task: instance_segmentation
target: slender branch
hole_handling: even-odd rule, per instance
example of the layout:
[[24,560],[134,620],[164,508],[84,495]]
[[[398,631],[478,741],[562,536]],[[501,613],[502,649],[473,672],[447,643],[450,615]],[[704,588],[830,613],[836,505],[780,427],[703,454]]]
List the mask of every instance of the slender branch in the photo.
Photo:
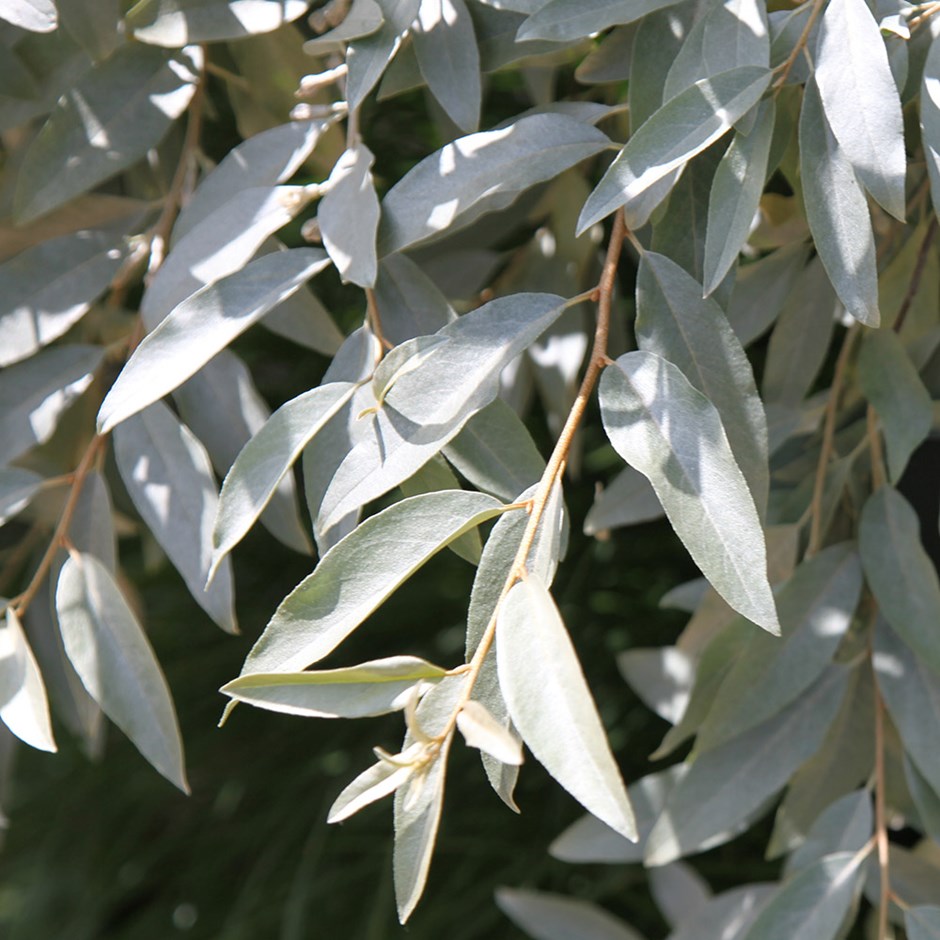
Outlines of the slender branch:
[[884,456],[877,415],[873,406],[869,405],[866,414],[866,434],[871,450],[872,489],[875,490],[886,484],[886,477]]
[[859,334],[858,324],[853,324],[846,334],[837,359],[832,386],[826,409],[822,442],[816,471],[811,508],[811,527],[806,556],[810,557],[818,551],[823,534],[821,530],[822,508],[826,474],[832,453],[838,403],[845,380],[848,365],[856,339]]
[[43,580],[50,568],[55,556],[65,539],[80,496],[85,479],[93,467],[98,450],[105,440],[101,435],[95,435],[87,447],[75,471],[70,492],[49,544],[38,566],[25,590],[9,603],[21,617],[36,595]]
[[903,325],[920,287],[931,245],[937,231],[938,225],[936,214],[933,214],[920,247],[907,291],[900,306],[893,325],[894,331],[899,333]]
[[367,288],[365,290],[367,305],[367,317],[369,325],[376,338],[384,349],[391,349],[395,346],[386,338],[382,329],[380,313],[379,312],[374,290]]
[[458,714],[469,698],[495,637],[498,613],[503,602],[516,582],[526,576],[526,562],[549,498],[556,482],[562,474],[574,436],[580,424],[588,401],[601,372],[610,362],[607,352],[613,292],[618,264],[626,234],[623,210],[616,213],[600,281],[596,290],[598,309],[593,345],[588,366],[573,404],[528,508],[529,518],[511,567],[491,616],[469,665],[467,681],[462,694],[446,726],[435,740],[443,741],[452,733]]
[[786,60],[778,68],[779,74],[774,83],[774,89],[777,94],[785,83],[797,59],[805,48],[816,21],[825,5],[826,0],[815,0],[813,7],[802,32]]

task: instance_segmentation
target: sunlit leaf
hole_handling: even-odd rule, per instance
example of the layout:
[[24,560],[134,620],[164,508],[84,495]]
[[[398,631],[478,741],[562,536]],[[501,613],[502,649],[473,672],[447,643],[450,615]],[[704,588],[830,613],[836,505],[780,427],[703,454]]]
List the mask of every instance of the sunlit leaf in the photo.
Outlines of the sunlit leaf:
[[0,719],[16,737],[35,748],[46,751],[56,751],[44,682],[35,658],[28,642],[18,615],[12,607],[7,607],[5,626],[0,633]]

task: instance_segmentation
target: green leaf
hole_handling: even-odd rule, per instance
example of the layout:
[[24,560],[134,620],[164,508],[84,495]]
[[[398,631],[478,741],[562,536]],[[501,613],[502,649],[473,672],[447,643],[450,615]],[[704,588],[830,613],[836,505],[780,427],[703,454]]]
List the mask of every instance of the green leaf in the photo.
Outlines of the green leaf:
[[338,645],[404,581],[435,554],[466,531],[503,511],[499,502],[483,494],[460,491],[447,491],[408,498],[369,518],[324,555],[314,571],[284,599],[245,662],[242,673],[292,672],[318,661]]
[[629,116],[631,132],[635,133],[664,103],[663,90],[668,72],[693,24],[696,12],[690,5],[681,3],[647,15],[639,21],[633,46],[628,89]]
[[615,528],[628,526],[657,519],[663,515],[663,509],[655,492],[646,477],[630,466],[623,468],[611,482],[599,492],[585,519],[584,532],[590,536]]
[[857,180],[853,168],[829,127],[816,82],[811,80],[805,87],[799,127],[801,181],[804,189],[804,208],[819,256],[840,299],[850,314],[865,325],[877,327],[879,320],[875,246],[867,200]]
[[623,205],[629,217],[632,204],[652,186],[725,134],[737,120],[759,101],[772,78],[769,69],[747,66],[733,69],[696,83],[665,104],[636,131],[612,164],[585,204],[577,225],[578,235]]
[[883,620],[879,619],[875,630],[873,660],[878,688],[904,744],[904,748],[933,789],[940,790],[940,754],[935,746],[935,729],[940,721],[940,680]]
[[861,566],[853,545],[844,543],[828,548],[801,565],[776,596],[781,632],[780,639],[752,631],[739,651],[731,668],[721,685],[705,721],[699,730],[697,747],[708,749],[769,719],[804,693],[826,669],[852,622],[862,589]]
[[467,746],[477,748],[502,764],[517,766],[523,763],[522,743],[515,732],[510,730],[486,709],[478,700],[470,699],[463,706],[457,717],[457,726],[464,738]]
[[125,40],[122,18],[122,6],[119,0],[56,0],[61,24],[77,43],[97,62],[105,61]]
[[725,743],[696,755],[688,771],[670,795],[663,813],[650,835],[645,859],[646,865],[661,865],[714,844],[715,838],[745,822],[785,785],[797,768],[818,750],[846,692],[848,676],[847,669],[833,666],[809,691],[774,717]]
[[508,205],[519,193],[541,182],[552,179],[578,162],[607,148],[611,142],[607,136],[590,125],[567,115],[546,113],[523,117],[506,127],[459,138],[420,162],[390,189],[383,201],[378,240],[379,255],[384,256],[430,238],[444,230],[451,231],[466,224],[485,212]]
[[196,50],[171,56],[161,50],[128,45],[119,49],[65,92],[25,155],[14,199],[14,215],[20,224],[34,220],[98,185],[136,162],[160,142],[178,116],[186,109],[195,91],[201,56]]
[[930,906],[916,906],[906,910],[904,914],[904,924],[909,940],[938,940],[940,936],[940,907]]
[[324,121],[293,121],[261,132],[249,138],[231,150],[219,164],[201,180],[190,199],[182,208],[173,228],[173,241],[177,242],[197,225],[225,206],[238,192],[259,187],[272,187],[291,178],[313,151],[330,124]]
[[910,504],[894,489],[883,485],[867,500],[862,511],[859,533],[860,554],[867,579],[885,619],[903,640],[935,674],[940,675],[940,638],[936,626],[940,619],[940,584],[933,564],[921,544],[919,519]]
[[261,33],[271,32],[303,15],[309,6],[307,0],[207,0],[140,0],[128,13],[125,21],[135,38],[143,42],[166,47],[181,47],[190,43],[214,42],[239,39]]
[[755,125],[746,136],[737,131],[716,172],[709,200],[708,219],[704,263],[704,288],[706,295],[716,290],[735,263],[742,248],[746,244],[758,209],[766,175],[776,111],[772,99],[759,104]]
[[926,836],[935,841],[940,837],[940,797],[927,780],[907,753],[903,756],[904,778],[917,812],[921,826]]
[[213,553],[209,574],[211,580],[222,561],[256,522],[276,491],[277,487],[306,446],[323,426],[351,396],[356,387],[353,383],[331,383],[306,392],[281,406],[251,438],[240,452],[224,480],[212,537]]
[[685,922],[698,923],[703,910],[711,898],[711,891],[705,879],[689,864],[679,861],[666,866],[657,867],[649,870],[648,875],[651,894],[664,918],[671,927],[678,928]]
[[9,606],[6,611],[6,626],[0,633],[0,719],[17,738],[38,749],[53,752],[57,750],[52,730],[45,687],[41,673],[15,610]]
[[639,934],[620,920],[591,902],[552,893],[518,889],[498,888],[495,894],[497,905],[518,927],[535,940],[566,940],[576,937],[580,940],[642,940]]
[[374,290],[376,305],[380,313],[383,333],[390,342],[398,344],[414,337],[434,333],[457,317],[447,299],[416,263],[405,255],[391,254],[380,261]]
[[447,340],[428,353],[419,367],[400,376],[388,392],[383,405],[368,420],[365,433],[340,464],[323,499],[317,524],[325,530],[349,513],[401,483],[454,438],[470,418],[497,397],[499,376],[504,366],[537,338],[566,308],[562,298],[547,294],[517,294],[500,298],[474,310],[440,330],[435,336]]
[[651,12],[673,5],[678,0],[640,0],[626,5],[618,0],[550,0],[530,15],[521,26],[517,34],[517,42],[540,39],[556,42],[568,42],[586,37],[612,26],[626,24],[640,19]]
[[665,770],[644,776],[629,786],[627,792],[634,811],[639,838],[638,842],[631,842],[588,812],[565,829],[549,846],[549,854],[562,861],[578,864],[584,863],[618,864],[642,861],[646,838],[663,809],[668,795],[687,768],[682,765],[675,765]]
[[865,396],[874,407],[882,421],[890,478],[895,483],[900,479],[911,456],[929,434],[932,426],[932,408],[930,396],[902,343],[894,331],[882,329],[868,332],[863,336],[857,364],[859,384]]
[[746,481],[759,515],[765,515],[769,484],[766,419],[749,362],[723,311],[714,300],[702,298],[702,286],[666,256],[646,251],[641,258],[636,287],[637,307],[636,334],[638,346],[671,362],[717,409],[734,457]]
[[861,853],[837,852],[826,856],[811,866],[800,871],[784,882],[741,940],[791,940],[795,937],[811,937],[815,940],[835,940],[855,898],[861,874],[860,865],[865,856]]
[[280,301],[294,292],[306,281],[329,263],[325,253],[314,249],[295,249],[259,258],[240,271],[202,289],[179,305],[138,346],[110,390],[99,410],[98,423],[100,433],[107,433],[122,422],[175,389]]
[[940,215],[940,42],[932,41],[924,66],[923,77],[920,92],[920,119],[921,133],[926,160],[935,215]]
[[341,822],[353,815],[366,806],[391,794],[410,779],[414,773],[414,767],[407,765],[396,766],[392,761],[380,760],[357,776],[339,795],[329,810],[327,822],[331,824]]
[[144,632],[107,569],[94,556],[79,554],[67,560],[60,575],[56,592],[56,607],[63,639],[68,656],[87,689],[108,716],[131,740],[145,758],[164,776],[184,792],[188,793],[180,733],[169,689]]
[[575,77],[578,82],[587,85],[622,82],[629,79],[633,53],[634,41],[639,21],[632,24],[616,27],[596,44],[575,70]]
[[513,721],[534,756],[586,809],[627,838],[637,839],[636,824],[623,782],[571,641],[547,588],[537,576],[532,574],[515,585],[499,608],[496,638],[499,681]]
[[351,282],[363,287],[374,287],[377,273],[376,237],[380,211],[371,171],[374,161],[373,153],[361,142],[342,154],[335,165],[326,184],[328,191],[319,204],[317,218],[324,245],[344,282]]
[[640,351],[623,355],[603,373],[600,384],[601,416],[612,444],[621,457],[649,478],[671,523],[702,572],[726,601],[743,615],[773,633],[780,632],[774,602],[766,576],[766,548],[756,508],[744,478],[734,458],[717,410],[671,363],[651,353]]
[[[341,22],[334,28],[327,31],[323,34],[307,41],[304,45],[304,51],[309,55],[320,55],[338,48],[342,49],[346,41],[368,35],[375,32],[381,27],[384,20],[383,10],[375,0],[353,0]],[[311,18],[311,24],[318,33],[333,23],[319,12],[312,15],[321,17],[320,23]]]
[[14,460],[37,444],[45,443],[52,435],[60,418],[72,402],[88,388],[103,357],[103,350],[94,346],[72,344],[50,349],[0,371],[0,451],[4,463]]
[[828,806],[816,821],[808,834],[805,842],[796,849],[787,861],[786,875],[815,864],[826,855],[836,852],[858,852],[863,849],[872,837],[874,828],[874,818],[871,793],[863,788],[845,795]]
[[[242,449],[270,418],[270,411],[255,386],[248,368],[236,355],[226,350],[215,356],[192,377],[173,392],[182,420],[205,447],[215,469],[220,476],[227,474]],[[272,492],[260,518],[269,531],[285,545],[295,551],[310,554],[311,547],[306,525],[299,520],[296,488],[292,474],[285,474]]]
[[105,232],[81,231],[76,233],[47,241],[21,253],[0,267],[0,295],[4,298],[0,321],[0,366],[5,366],[28,357],[66,332],[87,312],[92,304],[107,287],[127,254],[119,240]]
[[879,204],[898,219],[905,219],[905,184],[906,160],[901,106],[881,31],[865,0],[833,0],[826,7],[820,22],[815,59],[815,78],[827,120],[844,154],[862,183]]
[[481,97],[480,62],[473,22],[464,0],[431,0],[421,4],[416,25],[412,35],[418,64],[431,92],[457,126],[468,134],[478,128]]
[[674,725],[680,721],[689,704],[691,688],[695,677],[695,661],[676,646],[649,648],[633,648],[620,653],[617,658],[618,669],[625,680],[649,708],[665,720]]
[[741,940],[750,926],[758,916],[773,894],[776,885],[766,884],[754,884],[732,889],[715,896],[696,912],[696,916],[684,922],[669,936],[669,940],[699,940],[706,937],[720,938],[724,940]]
[[58,24],[57,12],[54,0],[5,0],[0,9],[0,18],[18,27],[35,32],[43,33],[55,30]]
[[28,505],[33,496],[40,490],[43,480],[41,476],[30,471],[12,467],[0,467],[0,525],[12,518]]
[[120,475],[139,514],[181,575],[194,599],[221,628],[231,633],[238,632],[235,617],[231,567],[226,559],[210,587],[206,585],[212,553],[212,526],[217,513],[218,493],[209,458],[201,444],[164,404],[158,402],[121,425],[113,435],[114,453]]
[[349,718],[369,717],[403,709],[416,686],[423,682],[431,682],[441,679],[447,671],[414,656],[396,656],[345,668],[305,672],[255,673],[241,676],[222,687],[220,691],[234,699],[273,711],[309,717],[332,718],[336,717]]

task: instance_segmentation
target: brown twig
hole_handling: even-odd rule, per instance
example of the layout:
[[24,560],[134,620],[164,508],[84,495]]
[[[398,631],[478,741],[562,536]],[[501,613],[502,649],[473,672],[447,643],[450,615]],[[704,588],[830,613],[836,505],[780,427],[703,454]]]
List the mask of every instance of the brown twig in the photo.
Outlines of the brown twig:
[[385,336],[382,329],[381,319],[376,300],[374,290],[366,288],[365,292],[367,304],[367,318],[370,328],[383,349],[390,350],[395,346]]
[[811,527],[806,556],[810,557],[818,551],[823,534],[821,531],[822,505],[826,475],[832,452],[838,403],[852,351],[859,332],[858,324],[855,323],[848,329],[838,356],[825,414],[823,437],[816,472],[811,507]]
[[872,489],[876,490],[885,484],[887,479],[885,468],[884,455],[876,411],[869,403],[866,414],[866,433],[871,453]]
[[775,94],[779,92],[785,84],[791,70],[796,61],[806,46],[813,27],[825,4],[826,0],[815,0],[813,7],[802,32],[786,60],[776,70],[780,72],[773,85]]

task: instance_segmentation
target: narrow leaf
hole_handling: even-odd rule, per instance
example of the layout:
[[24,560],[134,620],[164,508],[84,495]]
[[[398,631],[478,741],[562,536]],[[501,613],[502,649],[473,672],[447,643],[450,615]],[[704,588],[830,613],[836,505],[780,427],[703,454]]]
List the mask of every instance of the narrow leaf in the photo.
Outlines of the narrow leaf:
[[576,937],[580,940],[642,940],[641,936],[617,918],[591,902],[556,894],[516,889],[498,888],[495,895],[498,906],[515,924],[535,940],[565,940]]
[[39,490],[43,481],[42,477],[30,471],[12,467],[0,467],[0,526],[22,510]]
[[928,906],[918,906],[907,909],[904,914],[904,923],[909,940],[940,940],[940,907]]
[[640,0],[626,5],[618,0],[550,0],[543,4],[524,21],[517,35],[517,42],[540,39],[556,42],[567,42],[583,38],[612,26],[626,24],[640,19],[651,12],[673,5],[677,0]]
[[499,609],[497,632],[497,658],[500,684],[512,718],[528,747],[553,777],[589,811],[630,840],[637,840],[636,822],[618,769],[572,643],[547,588],[534,574],[514,586]]
[[397,767],[386,761],[380,760],[356,777],[339,795],[330,808],[327,819],[328,823],[339,823],[350,817],[366,806],[391,794],[408,781],[415,770],[409,766]]
[[623,355],[601,375],[600,396],[603,421],[614,448],[628,462],[649,478],[672,524],[702,572],[732,607],[772,633],[780,633],[773,598],[766,577],[766,550],[757,512],[746,482],[735,461],[717,410],[671,363],[651,353],[640,351]]
[[599,492],[585,519],[584,532],[588,535],[595,535],[611,529],[654,520],[663,516],[663,509],[655,492],[645,476],[628,466],[622,469],[611,482]]
[[0,719],[15,736],[31,746],[41,750],[53,752],[57,750],[52,730],[46,691],[42,676],[19,619],[14,609],[9,606],[6,611],[6,626],[0,633]]
[[940,215],[940,42],[935,39],[931,44],[925,63],[920,94],[920,117],[921,133],[929,177],[933,205],[935,214]]
[[66,561],[59,578],[56,594],[56,607],[66,651],[86,688],[106,713],[127,735],[146,759],[163,775],[188,794],[179,729],[169,689],[145,634],[108,571],[91,555],[79,555]]
[[700,940],[705,937],[713,937],[722,940],[741,940],[775,892],[776,884],[752,884],[726,891],[709,900],[694,916],[685,921],[669,936],[668,940]]
[[307,666],[324,657],[341,642],[403,582],[427,560],[468,529],[501,512],[501,503],[483,494],[460,491],[447,491],[406,498],[365,521],[323,557],[315,570],[284,599],[247,659],[241,674],[264,672],[290,672]]
[[293,293],[308,279],[328,264],[325,253],[312,249],[294,249],[259,258],[240,271],[204,288],[182,303],[143,340],[127,363],[102,404],[98,417],[99,432],[105,433],[176,388],[281,300]]
[[0,10],[0,18],[22,29],[43,33],[50,32],[57,28],[57,13],[54,0],[4,0]]
[[668,102],[635,132],[608,170],[585,204],[577,225],[578,234],[624,205],[629,216],[630,205],[652,186],[725,134],[735,122],[760,100],[771,79],[770,70],[752,66],[732,69],[696,83]]
[[513,765],[521,765],[523,761],[521,742],[514,736],[478,701],[471,699],[462,708],[457,718],[457,726],[463,735],[468,746],[483,750],[502,763]]

